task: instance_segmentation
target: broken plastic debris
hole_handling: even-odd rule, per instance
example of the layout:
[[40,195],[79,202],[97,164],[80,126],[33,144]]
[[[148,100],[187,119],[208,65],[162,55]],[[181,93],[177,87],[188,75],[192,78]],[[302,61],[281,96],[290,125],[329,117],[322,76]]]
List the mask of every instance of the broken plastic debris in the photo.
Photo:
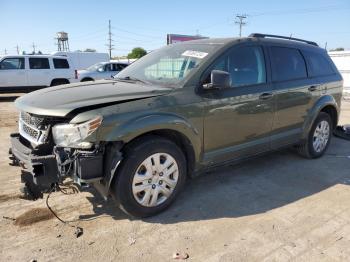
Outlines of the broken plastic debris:
[[130,246],[136,243],[136,239],[134,237],[130,237],[128,240]]
[[173,254],[173,259],[184,260],[188,259],[189,257],[190,256],[186,253],[181,253],[177,252]]
[[75,233],[74,233],[76,237],[77,238],[79,238],[82,234],[83,236],[83,228],[80,227],[76,227]]

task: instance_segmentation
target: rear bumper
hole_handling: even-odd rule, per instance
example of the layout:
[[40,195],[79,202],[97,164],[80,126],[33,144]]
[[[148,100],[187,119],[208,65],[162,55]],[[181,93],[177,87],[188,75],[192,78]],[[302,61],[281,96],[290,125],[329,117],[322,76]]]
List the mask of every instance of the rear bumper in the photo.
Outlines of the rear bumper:
[[38,155],[35,151],[23,144],[20,140],[20,136],[18,133],[10,134],[11,145],[10,154],[10,158],[13,162],[13,164],[18,164],[23,167],[22,178],[22,182],[29,182],[27,181],[23,181],[28,179],[28,173],[31,174],[32,182],[37,185],[44,187],[50,187],[54,183],[59,182],[59,173],[57,165],[56,156],[54,155]]

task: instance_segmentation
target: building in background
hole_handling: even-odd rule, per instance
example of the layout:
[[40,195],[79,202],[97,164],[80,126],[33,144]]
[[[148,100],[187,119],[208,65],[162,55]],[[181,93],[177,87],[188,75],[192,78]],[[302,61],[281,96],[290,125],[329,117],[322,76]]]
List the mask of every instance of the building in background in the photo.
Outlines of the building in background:
[[347,97],[349,97],[350,95],[350,51],[329,51],[331,52],[327,52],[337,67],[343,78],[344,82],[344,92]]

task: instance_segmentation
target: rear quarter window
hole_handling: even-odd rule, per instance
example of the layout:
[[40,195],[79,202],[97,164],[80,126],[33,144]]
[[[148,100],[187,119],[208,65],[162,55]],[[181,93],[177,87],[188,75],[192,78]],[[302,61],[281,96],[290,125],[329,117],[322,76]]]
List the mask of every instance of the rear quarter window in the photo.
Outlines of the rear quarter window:
[[323,54],[310,51],[303,51],[303,54],[307,62],[308,69],[310,77],[324,76],[331,75],[335,73],[330,62]]
[[298,49],[291,48],[287,47],[271,47],[271,51],[272,71],[272,77],[273,81],[284,81],[296,79],[306,78],[307,74],[305,61],[302,55]]
[[48,58],[29,58],[29,63],[30,69],[50,69],[49,62]]
[[58,59],[54,58],[53,60],[54,68],[57,69],[67,69],[69,68],[69,64],[67,60],[68,59]]

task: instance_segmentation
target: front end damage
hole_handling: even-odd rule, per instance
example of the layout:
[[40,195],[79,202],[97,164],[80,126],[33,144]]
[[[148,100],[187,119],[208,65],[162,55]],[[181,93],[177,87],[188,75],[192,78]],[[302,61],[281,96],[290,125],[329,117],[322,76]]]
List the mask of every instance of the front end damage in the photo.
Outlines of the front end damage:
[[111,183],[117,168],[123,156],[120,151],[122,144],[117,142],[113,143],[92,143],[90,148],[86,149],[73,148],[58,146],[54,143],[52,135],[52,128],[55,124],[66,122],[66,119],[55,119],[48,117],[37,116],[26,113],[21,113],[19,123],[19,129],[20,133],[11,134],[11,147],[9,152],[12,165],[17,165],[22,167],[21,179],[24,184],[23,191],[27,197],[34,199],[40,198],[44,192],[49,192],[52,188],[61,185],[65,179],[70,178],[77,184],[81,186],[88,184],[93,184],[106,200],[107,199]]

